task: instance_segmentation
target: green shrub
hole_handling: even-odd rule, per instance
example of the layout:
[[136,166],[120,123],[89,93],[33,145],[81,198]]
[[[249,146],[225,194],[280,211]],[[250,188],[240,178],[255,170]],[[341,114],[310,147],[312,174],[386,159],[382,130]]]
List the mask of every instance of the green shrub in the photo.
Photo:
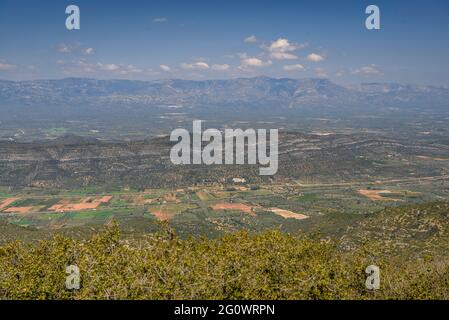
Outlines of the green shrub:
[[[374,244],[343,252],[334,241],[323,241],[316,237],[294,237],[275,231],[253,234],[242,232],[227,235],[219,239],[195,238],[181,240],[169,229],[137,239],[121,239],[119,226],[112,222],[104,231],[87,240],[75,240],[60,236],[33,244],[14,242],[0,247],[0,299],[438,299],[449,299],[449,266],[447,262],[430,259],[413,263],[389,261]],[[374,292],[365,289],[365,268],[370,264],[377,264],[381,270],[381,289]],[[73,264],[78,266],[81,272],[81,290],[71,292],[65,288],[66,267]]]

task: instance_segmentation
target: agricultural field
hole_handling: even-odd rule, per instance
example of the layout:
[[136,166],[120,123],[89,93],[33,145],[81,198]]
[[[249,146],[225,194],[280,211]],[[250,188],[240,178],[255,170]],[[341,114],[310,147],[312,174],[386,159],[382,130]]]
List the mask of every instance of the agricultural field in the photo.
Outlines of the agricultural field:
[[135,221],[150,225],[160,222],[172,224],[181,235],[200,234],[215,236],[228,232],[245,229],[250,230],[260,230],[278,228],[291,232],[298,232],[315,224],[318,229],[321,219],[343,214],[347,216],[374,213],[386,207],[398,207],[406,204],[421,203],[446,199],[448,195],[449,182],[444,180],[423,179],[419,181],[404,179],[404,181],[363,183],[359,182],[336,184],[304,184],[297,180],[282,184],[232,184],[171,189],[167,188],[137,190],[130,188],[115,189],[108,192],[103,187],[92,187],[69,190],[43,190],[30,188],[19,192],[6,188],[1,188],[0,201],[0,220],[8,224],[36,230],[56,230],[93,225],[101,225],[113,219],[133,226]]
[[[249,165],[233,166],[174,166],[167,158],[171,146],[166,136],[143,140],[119,141],[97,140],[78,130],[77,135],[64,136],[36,142],[0,142],[0,225],[2,229],[0,241],[21,240],[33,241],[61,233],[80,238],[87,238],[112,220],[117,221],[129,237],[140,237],[169,225],[182,238],[201,236],[215,238],[237,231],[262,232],[268,230],[277,230],[295,235],[306,232],[340,235],[345,233],[351,224],[384,210],[449,200],[449,143],[444,137],[446,128],[440,127],[441,133],[419,135],[421,124],[411,128],[401,127],[400,134],[392,136],[366,128],[361,131],[355,128],[358,118],[351,127],[340,128],[333,122],[326,129],[319,126],[320,121],[314,121],[315,127],[308,132],[284,131],[280,133],[279,171],[273,178],[259,177],[257,166]],[[46,133],[57,135],[64,132],[56,129]],[[379,128],[385,121],[378,121]]]

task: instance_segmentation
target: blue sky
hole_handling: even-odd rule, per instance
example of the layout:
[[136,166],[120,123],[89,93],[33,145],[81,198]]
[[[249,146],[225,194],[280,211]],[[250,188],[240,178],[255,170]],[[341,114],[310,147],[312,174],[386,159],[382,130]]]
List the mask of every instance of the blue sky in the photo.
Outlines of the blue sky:
[[[242,0],[174,1],[52,0],[41,1],[29,0],[0,0],[0,79],[20,80],[74,77],[139,79],[143,80],[173,78],[194,79],[222,79],[238,77],[266,76],[299,78],[306,77],[327,77],[339,83],[349,84],[374,81],[449,85],[449,1],[443,0],[414,1],[410,0],[367,1],[361,0],[323,1]],[[381,30],[368,31],[365,27],[365,8],[372,3],[379,6],[381,13]],[[81,30],[70,31],[65,28],[65,8],[71,4],[78,5],[81,11]]]

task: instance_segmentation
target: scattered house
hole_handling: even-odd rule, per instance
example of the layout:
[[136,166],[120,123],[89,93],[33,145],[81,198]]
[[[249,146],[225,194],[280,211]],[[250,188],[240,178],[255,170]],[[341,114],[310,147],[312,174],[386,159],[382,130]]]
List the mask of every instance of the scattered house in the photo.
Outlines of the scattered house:
[[231,180],[235,183],[239,183],[244,184],[246,183],[246,179],[242,178],[234,178]]

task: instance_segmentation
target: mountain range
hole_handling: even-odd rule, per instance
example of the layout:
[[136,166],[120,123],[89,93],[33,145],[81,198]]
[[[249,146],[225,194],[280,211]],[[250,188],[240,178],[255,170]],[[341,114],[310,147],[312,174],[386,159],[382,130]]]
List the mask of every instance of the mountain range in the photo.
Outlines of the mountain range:
[[57,80],[11,81],[0,81],[0,107],[22,105],[28,106],[69,105],[110,105],[169,106],[174,107],[237,105],[243,106],[272,105],[288,108],[295,108],[315,106],[331,107],[352,106],[427,107],[447,107],[449,103],[449,88],[445,87],[387,83],[367,83],[350,87],[339,85],[327,79],[308,78],[298,79],[257,77],[253,78],[241,78],[226,80],[208,80],[204,81],[182,80],[165,80],[145,81],[123,80],[100,80],[80,78],[69,78]]

